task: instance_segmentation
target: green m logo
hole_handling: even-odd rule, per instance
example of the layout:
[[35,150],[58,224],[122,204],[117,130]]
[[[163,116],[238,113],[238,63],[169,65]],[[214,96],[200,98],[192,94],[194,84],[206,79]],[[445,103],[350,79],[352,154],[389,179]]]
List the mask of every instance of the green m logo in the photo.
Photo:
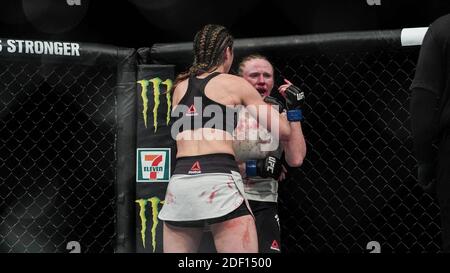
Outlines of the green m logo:
[[156,229],[159,222],[158,217],[159,210],[159,206],[165,202],[157,197],[152,197],[147,199],[140,199],[135,201],[139,206],[139,214],[141,222],[141,236],[142,242],[144,249],[146,246],[146,238],[147,220],[146,211],[149,202],[150,204],[151,211],[152,217],[151,232],[152,246],[153,252],[155,252],[156,246]]
[[[152,110],[153,112],[153,120],[154,132],[156,132],[158,127],[158,110],[160,103],[160,99],[161,95],[165,95],[167,105],[166,120],[166,125],[168,125],[170,121],[171,107],[171,90],[173,86],[173,83],[171,79],[162,80],[158,77],[147,80],[140,80],[136,83],[139,83],[141,87],[141,96],[143,104],[143,109],[142,113],[146,129],[148,125],[147,119],[148,115],[149,102],[148,95],[149,87],[150,83],[153,90],[153,95],[154,105]],[[161,86],[165,86],[165,91],[162,92]]]

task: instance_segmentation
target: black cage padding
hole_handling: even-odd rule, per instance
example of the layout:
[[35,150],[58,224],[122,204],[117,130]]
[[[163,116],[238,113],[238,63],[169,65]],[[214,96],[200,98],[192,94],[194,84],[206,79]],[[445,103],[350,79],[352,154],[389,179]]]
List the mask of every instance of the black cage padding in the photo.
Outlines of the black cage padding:
[[[315,54],[322,52],[351,51],[360,48],[377,48],[400,47],[400,30],[385,30],[383,31],[347,32],[291,36],[258,38],[236,39],[233,46],[235,55],[237,60],[246,55],[258,52],[264,54],[277,54],[281,53],[288,54],[296,53]],[[154,63],[159,63],[176,64],[182,66],[186,66],[193,62],[193,46],[192,42],[186,42],[184,43],[160,43],[154,44],[151,48],[151,57]]]

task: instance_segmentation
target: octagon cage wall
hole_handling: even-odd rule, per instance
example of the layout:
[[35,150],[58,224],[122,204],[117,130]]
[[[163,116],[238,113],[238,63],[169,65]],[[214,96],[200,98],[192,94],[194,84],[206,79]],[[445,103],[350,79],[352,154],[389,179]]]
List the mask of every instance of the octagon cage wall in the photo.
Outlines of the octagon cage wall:
[[[305,120],[302,124],[308,151],[302,167],[289,169],[288,178],[279,185],[279,211],[282,236],[282,251],[287,253],[344,252],[369,252],[371,241],[379,242],[382,252],[440,252],[440,228],[439,209],[433,197],[423,192],[416,182],[416,160],[412,153],[412,143],[409,108],[410,93],[409,88],[414,75],[421,40],[415,45],[402,47],[401,38],[402,30],[342,33],[235,40],[235,59],[232,70],[237,72],[237,65],[242,57],[256,53],[264,55],[273,63],[277,85],[288,79],[305,92],[306,104],[304,111]],[[192,45],[188,43],[173,44],[155,44],[152,49],[153,62],[161,64],[176,64],[178,72],[187,69],[192,60]]]
[[[287,253],[364,253],[373,241],[379,242],[382,252],[440,252],[441,240],[439,210],[434,197],[423,192],[416,180],[416,160],[412,153],[409,106],[410,86],[414,74],[421,41],[409,46],[402,45],[402,30],[388,30],[235,40],[235,62],[231,72],[236,72],[238,63],[243,56],[256,53],[265,55],[273,63],[277,85],[288,79],[303,90],[306,96],[304,111],[305,120],[302,124],[308,151],[302,167],[289,169],[288,176],[279,186],[279,211],[282,236],[282,252]],[[0,157],[0,252],[68,252],[69,241],[79,241],[82,252],[136,252],[136,238],[141,238],[139,220],[136,216],[136,163],[138,106],[138,71],[141,64],[175,65],[175,73],[184,71],[192,61],[192,43],[156,44],[150,48],[126,49],[112,46],[79,43],[81,55],[76,58],[65,56],[44,56],[36,54],[11,54],[3,50],[0,55],[1,130]],[[147,240],[161,237],[148,228]],[[161,108],[162,118],[169,110]]]

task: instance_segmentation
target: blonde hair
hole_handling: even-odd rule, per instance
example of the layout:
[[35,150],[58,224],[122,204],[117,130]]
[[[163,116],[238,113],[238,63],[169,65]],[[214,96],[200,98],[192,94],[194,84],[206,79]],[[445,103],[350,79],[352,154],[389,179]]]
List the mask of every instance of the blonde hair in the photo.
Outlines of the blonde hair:
[[248,55],[249,56],[243,58],[239,64],[238,70],[238,74],[241,76],[243,75],[243,71],[245,64],[249,61],[256,59],[261,59],[267,61],[272,67],[273,70],[273,66],[271,63],[268,59],[268,58],[262,55],[257,53],[258,54],[254,54]]

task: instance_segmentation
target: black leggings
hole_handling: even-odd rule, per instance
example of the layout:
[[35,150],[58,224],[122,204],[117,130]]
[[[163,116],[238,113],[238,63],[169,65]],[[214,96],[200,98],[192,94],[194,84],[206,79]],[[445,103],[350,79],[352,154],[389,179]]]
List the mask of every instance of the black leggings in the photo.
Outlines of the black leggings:
[[450,162],[450,133],[447,134],[440,143],[439,148],[438,160],[436,192],[439,203],[441,215],[442,239],[442,247],[444,252],[450,253],[450,170],[449,166]]
[[281,238],[278,214],[278,207],[276,202],[263,202],[250,200],[249,203],[255,218],[257,232],[259,251],[261,253],[281,253],[281,247],[280,242]]

